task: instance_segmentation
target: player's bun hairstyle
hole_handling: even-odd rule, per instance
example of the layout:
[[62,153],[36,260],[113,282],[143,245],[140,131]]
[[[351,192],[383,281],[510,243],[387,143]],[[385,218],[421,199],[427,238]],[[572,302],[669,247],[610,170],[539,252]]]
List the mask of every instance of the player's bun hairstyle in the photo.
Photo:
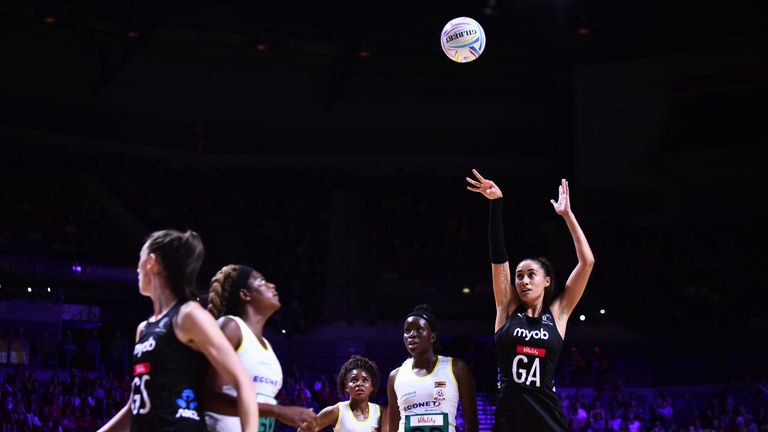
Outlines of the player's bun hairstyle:
[[148,253],[155,254],[162,268],[164,277],[171,290],[177,297],[188,300],[195,298],[197,294],[196,278],[204,257],[204,247],[200,236],[194,231],[183,232],[168,229],[154,232],[148,236],[146,241]]
[[357,355],[353,355],[349,360],[342,365],[337,376],[337,388],[339,396],[343,399],[346,394],[347,381],[351,372],[356,369],[362,369],[366,371],[371,378],[372,388],[371,397],[375,395],[379,387],[380,381],[380,373],[377,364],[373,361],[365,357]]

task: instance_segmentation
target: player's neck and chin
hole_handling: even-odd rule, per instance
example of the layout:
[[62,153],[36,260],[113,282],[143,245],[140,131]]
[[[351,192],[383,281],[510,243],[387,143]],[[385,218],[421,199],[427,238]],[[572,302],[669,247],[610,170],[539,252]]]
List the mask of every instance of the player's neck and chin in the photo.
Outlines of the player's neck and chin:
[[355,411],[362,412],[366,414],[366,418],[362,420],[357,419],[361,421],[366,421],[370,416],[370,411],[369,394],[364,396],[351,397],[348,401],[349,406],[350,410],[354,413]]

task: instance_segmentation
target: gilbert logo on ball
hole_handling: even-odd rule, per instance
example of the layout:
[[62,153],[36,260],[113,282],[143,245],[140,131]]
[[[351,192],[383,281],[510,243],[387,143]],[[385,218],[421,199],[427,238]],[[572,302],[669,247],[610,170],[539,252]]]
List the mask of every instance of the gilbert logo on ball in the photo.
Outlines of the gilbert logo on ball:
[[480,24],[472,18],[464,17],[458,17],[448,22],[443,29],[441,36],[441,46],[446,55],[452,60],[459,63],[463,63],[470,62],[478,58],[482,53],[485,47],[486,41],[484,31]]

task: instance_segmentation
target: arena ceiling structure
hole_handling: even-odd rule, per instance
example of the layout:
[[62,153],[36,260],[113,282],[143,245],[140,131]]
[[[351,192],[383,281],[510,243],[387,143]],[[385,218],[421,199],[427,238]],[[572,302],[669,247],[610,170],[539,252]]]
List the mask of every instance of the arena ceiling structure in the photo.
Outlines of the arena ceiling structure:
[[[738,46],[744,49],[765,47],[765,27],[754,5],[656,1],[636,2],[533,0],[410,1],[338,0],[327,2],[295,1],[222,1],[74,0],[34,1],[10,0],[0,4],[3,78],[1,86],[5,125],[193,151],[265,154],[391,154],[466,153],[471,140],[471,151],[514,152],[521,150],[508,142],[535,139],[545,144],[537,148],[560,150],[571,146],[573,79],[579,66],[625,61],[675,52],[691,52]],[[485,27],[489,44],[480,61],[454,65],[440,50],[438,35],[445,22],[457,16],[472,16]]]

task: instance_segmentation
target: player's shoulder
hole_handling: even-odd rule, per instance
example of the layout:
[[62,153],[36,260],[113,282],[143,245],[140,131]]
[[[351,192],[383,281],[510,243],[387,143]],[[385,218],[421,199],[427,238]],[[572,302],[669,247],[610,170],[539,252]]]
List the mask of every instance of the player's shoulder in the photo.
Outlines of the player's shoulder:
[[331,405],[328,406],[322,409],[318,414],[319,415],[320,414],[332,412],[338,412],[345,402],[346,401],[340,401],[335,404]]
[[146,320],[145,320],[138,324],[136,331],[135,339],[137,342],[142,332],[146,326],[148,321]]
[[192,300],[185,302],[180,306],[175,318],[175,323],[193,322],[198,323],[202,321],[213,321],[213,316],[196,301]]
[[463,359],[459,358],[451,358],[451,371],[457,378],[461,376],[469,371],[469,367],[467,363]]
[[195,314],[203,312],[208,313],[202,306],[200,303],[194,300],[189,300],[182,303],[179,309],[178,315],[185,314]]
[[243,334],[238,322],[233,316],[221,316],[217,321],[217,323],[222,332],[226,337],[235,350],[238,350],[243,342]]
[[196,339],[203,334],[210,335],[217,330],[217,326],[213,316],[196,301],[186,301],[180,308],[173,320],[174,330],[178,339],[184,341]]
[[239,324],[236,319],[232,316],[228,315],[224,315],[215,320],[217,324],[223,331],[230,329],[234,330],[235,328],[239,329]]
[[389,377],[391,379],[395,379],[397,376],[400,369],[400,367],[397,367],[390,372]]

